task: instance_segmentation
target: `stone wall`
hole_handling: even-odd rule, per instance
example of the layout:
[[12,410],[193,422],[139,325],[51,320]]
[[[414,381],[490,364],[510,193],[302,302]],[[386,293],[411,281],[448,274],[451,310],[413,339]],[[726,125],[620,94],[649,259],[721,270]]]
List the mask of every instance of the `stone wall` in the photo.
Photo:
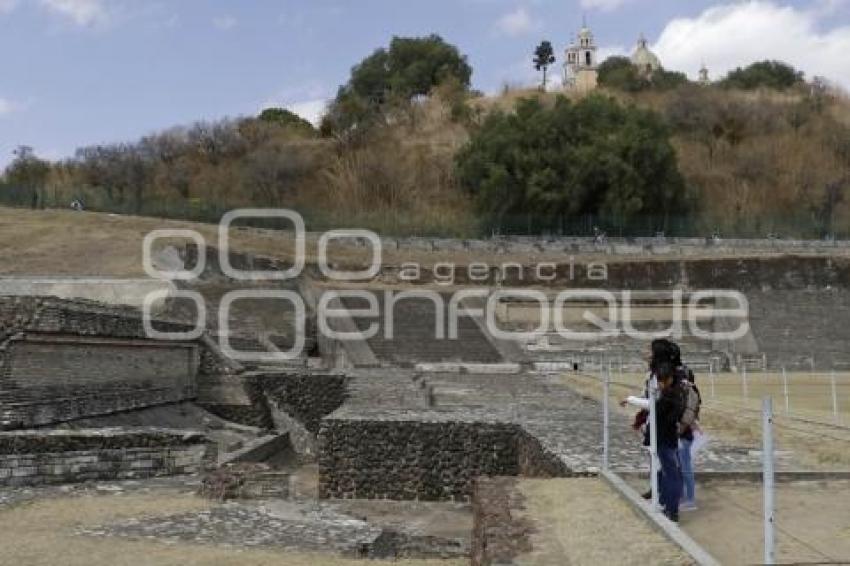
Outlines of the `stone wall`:
[[118,430],[98,430],[15,431],[0,433],[0,485],[17,486],[70,483],[94,480],[115,480],[198,473],[215,462],[216,455],[215,444],[210,442],[200,433],[159,429]]
[[[824,287],[829,285],[847,287],[850,281],[850,261],[847,257],[822,255],[770,255],[761,257],[713,258],[627,258],[619,257],[603,258],[593,261],[571,260],[567,257],[550,260],[527,260],[511,258],[491,260],[492,263],[470,267],[464,264],[456,264],[451,271],[451,283],[455,285],[521,287],[534,287],[623,290],[710,289],[718,288],[743,290],[767,288],[790,289],[804,289],[810,285]],[[402,266],[386,264],[375,279],[386,285],[431,285],[447,278],[447,267],[437,273],[429,266],[423,266],[417,279],[404,278]]]
[[141,340],[77,337],[65,335],[27,335],[23,338],[11,340],[6,344],[0,393],[5,421],[33,426],[71,420],[76,418],[180,401],[193,397],[198,363],[198,348],[192,344],[172,344]]
[[529,477],[538,477],[545,478],[570,476],[575,474],[559,457],[546,449],[538,438],[521,428],[519,432],[517,452],[518,464],[518,475]]
[[533,531],[533,526],[528,520],[516,517],[516,511],[523,507],[523,498],[516,488],[516,478],[496,477],[498,478],[481,478],[476,484],[472,498],[473,526],[471,549],[471,563],[475,566],[486,566],[492,564],[511,564],[513,559],[519,555],[532,550],[530,535]]
[[250,372],[231,378],[237,381],[244,396],[244,402],[218,403],[200,402],[204,408],[221,417],[234,422],[270,430],[275,427],[272,408],[282,412],[302,426],[307,434],[314,436],[318,433],[321,419],[341,406],[347,397],[347,379],[344,375],[310,372],[305,370],[298,372]]
[[[133,309],[107,306],[91,302],[29,297],[0,297],[0,428],[12,429],[38,426],[85,417],[192,399],[197,395],[198,384],[216,380],[218,376],[236,371],[203,340],[189,341],[151,340],[147,336],[140,312]],[[186,332],[192,327],[175,322],[156,320],[152,325],[159,331]]]
[[330,414],[342,405],[348,394],[347,384],[348,380],[345,375],[302,372],[292,373],[264,373],[248,378],[249,386],[256,391],[262,391],[268,400],[274,403],[281,410],[304,425],[307,430],[314,434],[319,432],[321,419]]
[[475,480],[481,476],[514,476],[526,473],[536,475],[567,475],[567,470],[548,454],[516,424],[443,420],[435,413],[431,415],[419,415],[420,420],[401,420],[397,418],[343,419],[328,418],[323,421],[320,434],[319,481],[319,497],[410,500],[468,500],[472,493]]

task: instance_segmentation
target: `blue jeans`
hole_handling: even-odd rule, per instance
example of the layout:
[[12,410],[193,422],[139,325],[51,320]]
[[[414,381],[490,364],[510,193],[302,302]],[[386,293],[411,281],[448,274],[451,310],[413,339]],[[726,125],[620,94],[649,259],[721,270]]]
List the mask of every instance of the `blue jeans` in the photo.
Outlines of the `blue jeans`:
[[678,447],[658,447],[658,455],[661,469],[660,502],[668,514],[677,515],[683,487],[682,476],[678,459]]
[[692,441],[682,438],[679,442],[679,447],[678,452],[684,486],[683,495],[684,499],[692,504],[695,500],[695,478],[691,454],[691,449]]

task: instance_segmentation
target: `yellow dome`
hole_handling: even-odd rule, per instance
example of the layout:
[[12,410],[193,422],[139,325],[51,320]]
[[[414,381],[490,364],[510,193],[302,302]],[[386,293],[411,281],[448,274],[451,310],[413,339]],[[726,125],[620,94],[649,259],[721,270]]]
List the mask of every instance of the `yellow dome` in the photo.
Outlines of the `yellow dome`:
[[642,71],[647,72],[652,72],[658,70],[661,66],[660,60],[648,47],[646,40],[642,35],[638,42],[638,45],[634,53],[631,58],[632,63]]

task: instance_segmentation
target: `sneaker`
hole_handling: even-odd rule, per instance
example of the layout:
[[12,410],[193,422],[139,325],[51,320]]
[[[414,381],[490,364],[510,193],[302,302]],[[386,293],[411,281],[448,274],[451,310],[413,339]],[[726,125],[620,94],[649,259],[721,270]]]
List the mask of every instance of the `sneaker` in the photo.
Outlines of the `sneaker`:
[[646,500],[648,500],[652,499],[652,491],[650,490],[642,494],[642,498]]
[[680,505],[680,511],[696,511],[698,508],[695,502],[696,501],[683,501]]

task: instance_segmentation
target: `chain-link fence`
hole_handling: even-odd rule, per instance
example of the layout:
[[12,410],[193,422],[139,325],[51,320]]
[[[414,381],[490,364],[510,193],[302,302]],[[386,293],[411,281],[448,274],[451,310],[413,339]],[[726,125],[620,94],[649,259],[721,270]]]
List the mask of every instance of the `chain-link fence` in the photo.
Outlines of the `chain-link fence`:
[[[592,237],[603,243],[608,238],[650,237],[727,238],[793,238],[838,240],[850,238],[850,226],[819,217],[803,209],[779,216],[748,215],[734,220],[727,218],[712,220],[697,215],[642,215],[626,217],[616,215],[514,214],[491,218],[476,216],[474,220],[452,221],[442,218],[427,219],[422,211],[379,209],[357,212],[343,208],[335,210],[268,202],[220,202],[199,198],[146,199],[139,195],[116,194],[104,188],[81,186],[70,200],[66,190],[59,194],[49,188],[35,189],[0,185],[0,205],[31,208],[70,208],[73,200],[81,201],[86,210],[216,223],[229,210],[242,207],[294,208],[304,217],[309,230],[321,231],[343,227],[370,229],[388,236],[457,237],[487,237],[497,235],[567,236]],[[251,222],[257,227],[288,228],[285,224],[269,219],[256,219]]]

